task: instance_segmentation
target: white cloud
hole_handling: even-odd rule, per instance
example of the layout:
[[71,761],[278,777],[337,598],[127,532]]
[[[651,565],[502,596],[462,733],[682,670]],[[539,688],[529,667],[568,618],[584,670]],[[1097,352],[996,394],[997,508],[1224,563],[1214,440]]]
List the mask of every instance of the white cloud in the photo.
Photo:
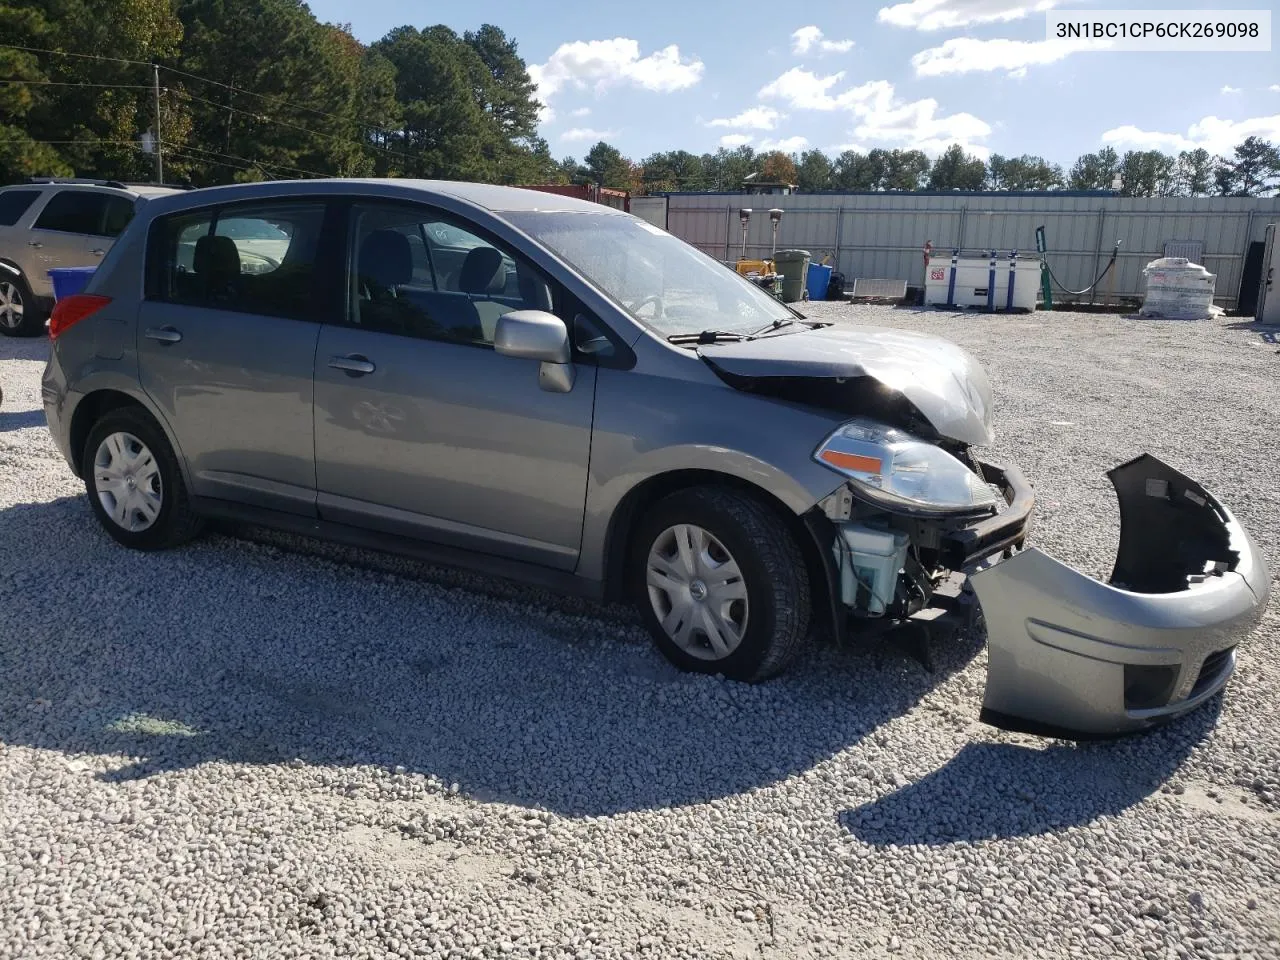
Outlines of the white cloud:
[[1280,93],[1280,84],[1273,84],[1268,87],[1269,92]]
[[985,158],[990,150],[978,142],[989,136],[992,130],[989,124],[970,113],[940,114],[938,102],[932,98],[910,101],[899,100],[892,84],[883,80],[871,81],[839,91],[844,73],[822,76],[794,67],[760,90],[761,97],[782,99],[797,110],[844,111],[850,113],[856,122],[852,132],[858,142],[875,142],[938,153],[951,143],[959,143],[969,152]]
[[795,109],[828,110],[851,109],[860,104],[879,101],[892,96],[892,85],[884,81],[871,81],[833,96],[828,92],[843,80],[844,73],[840,72],[823,77],[801,68],[792,68],[761,89],[758,94],[763,98],[779,98]]
[[961,28],[974,24],[1013,21],[1046,11],[1058,5],[1058,0],[910,0],[879,9],[878,20],[891,25],[925,31]]
[[775,140],[767,139],[761,141],[758,146],[759,151],[780,151],[786,153],[791,153],[799,151],[805,148],[809,141],[804,136],[793,136],[788,138]]
[[696,85],[702,79],[704,64],[696,58],[683,58],[677,45],[670,45],[641,58],[637,40],[618,37],[606,40],[578,41],[563,44],[555,50],[546,62],[529,66],[528,71],[537,88],[537,97],[545,104],[567,86],[582,89],[592,87],[599,92],[611,86],[629,85],[655,92],[668,93]]
[[1225,85],[1220,88],[1220,93],[1226,95],[1242,93],[1241,88],[1229,85]]
[[1102,142],[1137,149],[1155,149],[1169,151],[1178,151],[1203,148],[1214,154],[1229,154],[1234,147],[1251,135],[1274,141],[1280,140],[1280,114],[1268,117],[1260,117],[1239,121],[1221,119],[1214,116],[1206,117],[1191,125],[1185,134],[1144,130],[1134,125],[1126,125],[1108,130],[1101,135]]
[[598,130],[591,128],[573,128],[561,134],[560,139],[565,142],[606,140],[617,135],[617,131],[609,130]]
[[940,46],[927,49],[915,54],[911,59],[916,75],[932,77],[977,72],[1005,71],[1014,76],[1024,75],[1027,68],[1057,62],[1074,53],[1105,48],[1107,41],[1061,40],[1027,41],[1004,39],[981,40],[968,37],[950,39]]
[[854,41],[850,39],[835,41],[823,39],[823,31],[816,26],[811,25],[799,28],[792,35],[792,53],[799,55],[803,55],[813,51],[820,53],[841,53],[848,52],[854,45]]
[[742,146],[748,144],[753,140],[752,136],[744,134],[728,134],[720,137],[719,142],[719,146],[730,149]]
[[734,117],[714,119],[708,122],[708,126],[771,130],[783,116],[780,112],[771,107],[757,106],[746,109]]
[[538,110],[538,123],[545,124],[553,122],[556,117],[556,113],[554,109],[545,103],[540,103]]
[[591,112],[590,107],[581,107],[571,111],[569,115],[575,118],[580,118],[588,116]]

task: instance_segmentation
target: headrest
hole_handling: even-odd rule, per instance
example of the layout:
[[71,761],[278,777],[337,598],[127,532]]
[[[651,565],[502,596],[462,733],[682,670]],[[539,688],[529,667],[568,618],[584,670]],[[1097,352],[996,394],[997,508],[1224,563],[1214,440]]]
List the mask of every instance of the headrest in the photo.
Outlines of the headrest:
[[218,285],[226,283],[240,274],[240,259],[238,250],[233,240],[226,236],[204,235],[197,240],[193,255],[193,268],[196,275],[206,278],[207,283]]
[[372,232],[366,237],[360,248],[358,262],[358,275],[384,287],[392,287],[410,282],[413,277],[412,255],[408,237],[394,230],[380,229]]
[[459,286],[462,292],[473,295],[499,291],[505,283],[505,276],[500,284],[498,276],[502,263],[502,255],[494,248],[485,246],[475,248],[469,251],[463,263],[459,277]]

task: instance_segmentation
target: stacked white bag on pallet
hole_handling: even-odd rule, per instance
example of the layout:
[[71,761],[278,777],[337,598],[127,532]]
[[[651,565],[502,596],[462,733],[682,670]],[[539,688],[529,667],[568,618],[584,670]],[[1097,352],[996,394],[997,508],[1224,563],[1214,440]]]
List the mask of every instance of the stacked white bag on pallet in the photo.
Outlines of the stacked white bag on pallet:
[[1139,316],[1183,320],[1199,320],[1221,315],[1224,311],[1213,304],[1216,280],[1216,275],[1209,272],[1201,265],[1180,257],[1165,257],[1150,262],[1142,271],[1146,282],[1146,294]]

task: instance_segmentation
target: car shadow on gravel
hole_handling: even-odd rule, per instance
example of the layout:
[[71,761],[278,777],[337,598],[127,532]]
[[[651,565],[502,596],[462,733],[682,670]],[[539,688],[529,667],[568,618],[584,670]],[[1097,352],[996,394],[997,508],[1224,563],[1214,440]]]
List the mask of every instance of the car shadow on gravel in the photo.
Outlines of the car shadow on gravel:
[[534,593],[497,594],[345,563],[224,536],[209,536],[179,550],[144,554],[117,547],[97,525],[83,497],[0,509],[0,653],[0,743],[96,757],[101,780],[119,782],[207,765],[286,765],[325,769],[317,788],[342,793],[356,766],[432,776],[472,797],[575,815],[600,815],[705,802],[767,786],[831,758],[903,712],[970,660],[981,646],[971,639],[934,644],[932,673],[883,641],[851,649],[817,648],[784,676],[758,687],[678,673],[660,658],[633,617],[615,618],[611,608]]
[[0,409],[0,432],[12,431],[34,427],[41,427],[46,425],[46,417],[43,410],[13,412]]
[[1164,785],[1217,722],[1222,696],[1162,729],[1118,740],[1075,744],[1052,740],[1039,746],[991,742],[965,744],[945,765],[901,789],[840,815],[840,823],[858,838],[876,846],[939,845],[1035,835],[1092,822],[1099,817],[1119,814],[1144,800]]

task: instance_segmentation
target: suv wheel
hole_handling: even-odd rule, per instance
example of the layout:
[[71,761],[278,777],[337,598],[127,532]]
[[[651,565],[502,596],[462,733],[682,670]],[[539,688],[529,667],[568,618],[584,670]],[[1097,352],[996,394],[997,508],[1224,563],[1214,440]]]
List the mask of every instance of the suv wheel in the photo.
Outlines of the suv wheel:
[[92,509],[108,533],[117,541],[132,548],[148,550],[176,546],[196,536],[202,523],[191,507],[176,457],[164,434],[147,413],[134,407],[111,411],[93,426],[86,443],[81,466]]
[[44,330],[44,312],[37,304],[29,288],[21,275],[13,276],[7,273],[0,274],[0,333],[7,336],[35,336]]
[[701,487],[675,493],[656,504],[639,525],[630,571],[642,615],[661,652],[675,665],[689,671],[721,674],[736,680],[758,682],[780,673],[799,652],[807,635],[810,616],[810,596],[806,566],[798,545],[782,521],[757,500],[726,488]]

